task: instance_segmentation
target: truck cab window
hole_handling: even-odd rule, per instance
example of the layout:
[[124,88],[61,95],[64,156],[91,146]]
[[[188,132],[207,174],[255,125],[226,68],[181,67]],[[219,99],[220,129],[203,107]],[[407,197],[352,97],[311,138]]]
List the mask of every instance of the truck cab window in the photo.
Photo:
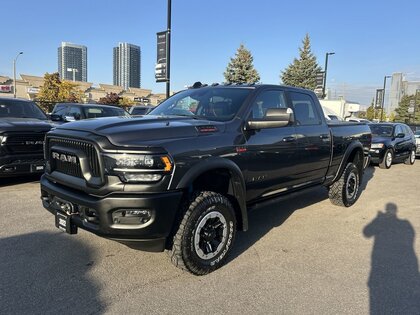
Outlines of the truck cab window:
[[302,93],[294,92],[290,92],[290,96],[292,101],[295,118],[297,125],[316,125],[321,124],[321,120],[319,116],[314,103],[312,99],[309,95]]
[[287,108],[287,104],[284,92],[279,90],[271,90],[269,91],[264,91],[258,95],[253,104],[251,108],[251,113],[250,118],[259,119],[264,118],[267,109],[272,108]]

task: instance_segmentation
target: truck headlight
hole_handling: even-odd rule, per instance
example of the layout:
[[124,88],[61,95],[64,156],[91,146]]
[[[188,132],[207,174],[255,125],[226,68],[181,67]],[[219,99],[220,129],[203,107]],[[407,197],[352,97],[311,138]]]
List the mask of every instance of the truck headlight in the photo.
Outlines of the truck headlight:
[[122,153],[120,154],[103,154],[105,167],[105,173],[109,175],[117,175],[125,182],[155,182],[160,180],[166,173],[170,173],[173,168],[173,163],[169,156],[165,155],[150,155],[140,154]]
[[374,143],[372,144],[371,145],[371,149],[380,149],[384,147],[384,144],[382,143]]

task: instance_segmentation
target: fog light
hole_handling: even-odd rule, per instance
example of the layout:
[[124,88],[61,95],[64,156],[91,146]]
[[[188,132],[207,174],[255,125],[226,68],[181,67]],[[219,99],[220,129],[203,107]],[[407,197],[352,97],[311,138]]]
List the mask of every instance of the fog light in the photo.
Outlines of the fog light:
[[112,216],[113,222],[114,224],[135,225],[145,224],[145,223],[149,222],[152,217],[152,212],[151,210],[141,209],[122,209],[114,212],[113,212]]
[[141,174],[124,174],[123,176],[126,182],[154,182],[159,181],[162,177],[162,175],[160,174],[145,174],[139,173]]

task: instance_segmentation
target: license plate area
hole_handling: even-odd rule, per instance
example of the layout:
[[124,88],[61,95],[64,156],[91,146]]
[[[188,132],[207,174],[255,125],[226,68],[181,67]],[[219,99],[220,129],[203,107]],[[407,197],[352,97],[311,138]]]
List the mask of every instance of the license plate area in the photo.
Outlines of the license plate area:
[[55,219],[55,223],[56,227],[65,232],[69,234],[77,234],[77,227],[72,221],[72,217],[77,214],[74,211],[74,205],[69,202],[56,197],[53,200],[53,205],[56,210]]

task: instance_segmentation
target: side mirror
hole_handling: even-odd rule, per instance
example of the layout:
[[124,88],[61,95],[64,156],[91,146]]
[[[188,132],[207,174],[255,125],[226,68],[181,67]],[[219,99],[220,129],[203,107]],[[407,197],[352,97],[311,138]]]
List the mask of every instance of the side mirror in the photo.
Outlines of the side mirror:
[[64,121],[68,122],[72,122],[76,120],[75,117],[71,116],[64,116]]
[[247,122],[247,129],[254,130],[260,129],[275,128],[286,126],[290,123],[294,122],[293,110],[289,108],[269,108],[262,119],[252,119]]
[[404,138],[405,136],[405,134],[403,133],[398,133],[396,136],[396,138]]
[[48,115],[50,119],[50,120],[55,121],[63,121],[63,117],[60,115],[54,114],[50,114]]

